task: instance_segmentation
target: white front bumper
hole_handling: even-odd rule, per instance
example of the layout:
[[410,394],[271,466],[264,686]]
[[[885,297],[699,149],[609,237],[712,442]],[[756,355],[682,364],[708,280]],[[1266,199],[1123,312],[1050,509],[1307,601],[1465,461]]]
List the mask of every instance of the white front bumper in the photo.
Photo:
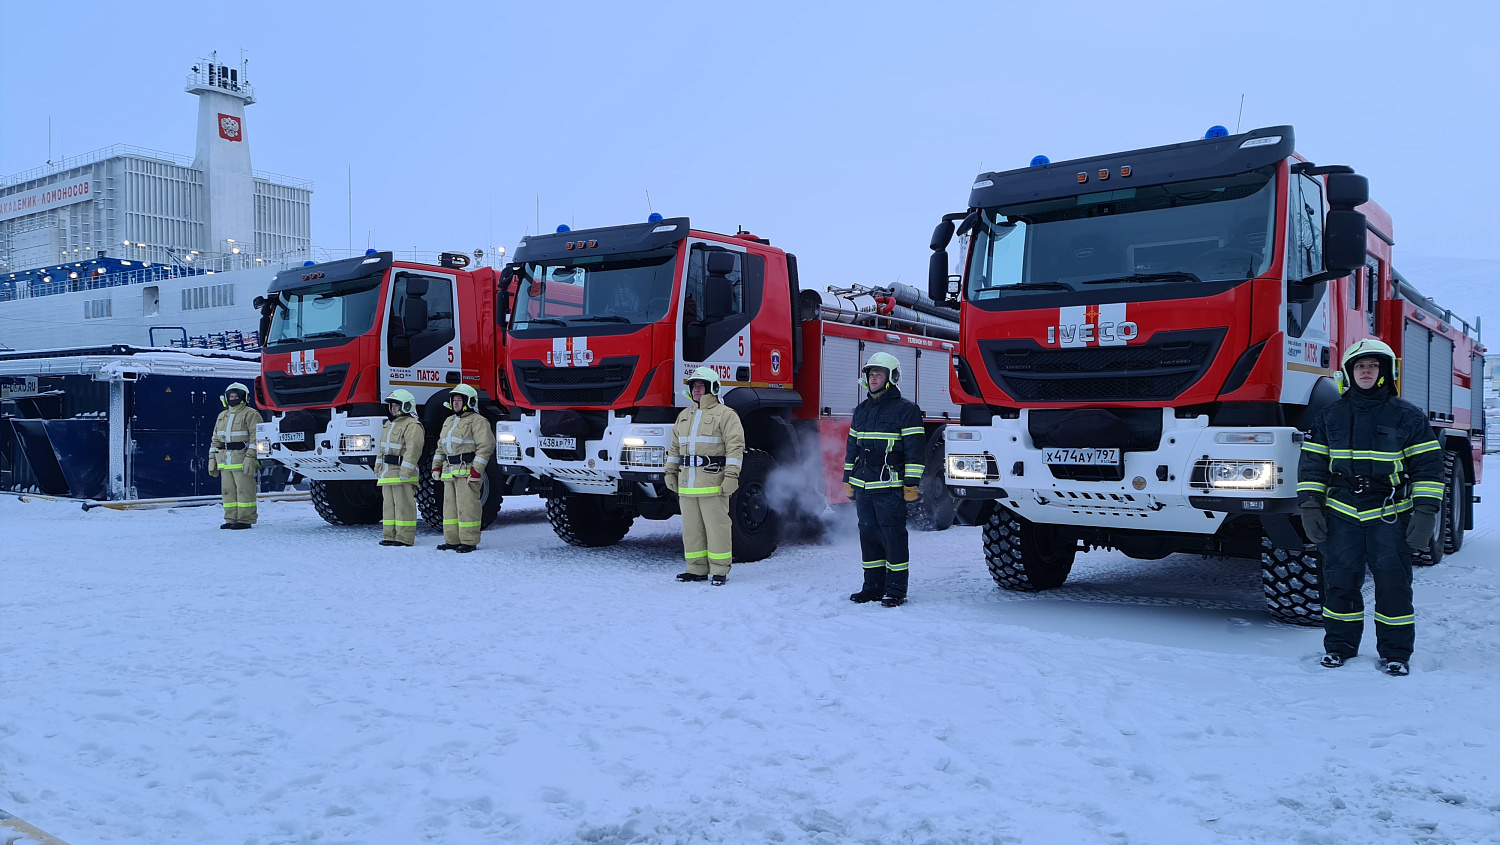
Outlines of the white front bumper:
[[585,441],[581,450],[566,456],[557,450],[544,450],[540,445],[540,414],[524,415],[519,421],[502,421],[496,424],[496,461],[503,471],[513,475],[522,470],[533,477],[548,477],[575,493],[614,494],[621,480],[639,482],[648,495],[655,495],[653,484],[664,480],[666,451],[670,441],[671,423],[636,424],[628,417],[611,414],[601,438]]
[[260,460],[272,460],[307,478],[320,481],[351,480],[373,481],[377,446],[384,421],[381,417],[351,417],[336,411],[324,431],[308,434],[314,447],[306,451],[293,450],[281,441],[283,415],[268,423],[257,425],[257,454]]
[[[995,418],[990,426],[948,426],[945,433],[945,481],[959,498],[992,499],[1036,523],[1208,534],[1215,533],[1230,513],[1283,513],[1295,499],[1297,463],[1300,451],[1300,433],[1289,427],[1211,427],[1206,416],[1178,420],[1171,408],[1163,409],[1163,432],[1157,450],[1124,453],[1122,481],[1095,481],[1056,478],[1029,434],[1026,409],[1017,419]],[[1243,489],[1193,484],[1194,465],[1202,460],[1273,462],[1276,478],[1270,489]],[[983,456],[989,470],[985,479],[955,475],[954,457]],[[1223,443],[1218,440],[1252,432],[1270,434],[1271,443]]]

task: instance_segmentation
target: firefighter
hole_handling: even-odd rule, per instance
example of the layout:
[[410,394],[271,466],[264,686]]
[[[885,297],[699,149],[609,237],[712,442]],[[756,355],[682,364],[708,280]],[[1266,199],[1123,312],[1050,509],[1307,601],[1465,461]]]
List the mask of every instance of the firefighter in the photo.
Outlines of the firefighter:
[[1303,443],[1298,471],[1298,489],[1304,532],[1323,552],[1324,667],[1337,668],[1358,654],[1365,614],[1361,592],[1367,568],[1374,579],[1376,641],[1383,671],[1394,676],[1406,675],[1414,643],[1411,549],[1426,549],[1432,541],[1445,490],[1443,453],[1424,412],[1396,395],[1395,353],[1384,343],[1367,337],[1352,345],[1343,357],[1338,383],[1344,395],[1316,414],[1311,433]]
[[257,490],[256,475],[258,464],[255,448],[256,427],[262,420],[260,413],[248,405],[249,389],[242,383],[236,382],[229,385],[220,397],[224,409],[215,421],[208,458],[209,476],[221,478],[221,485],[224,520],[221,529],[249,529],[257,520]]
[[390,420],[384,425],[377,452],[377,484],[383,492],[382,522],[384,527],[382,546],[414,546],[417,518],[415,497],[419,474],[418,461],[425,445],[425,430],[417,418],[415,396],[405,389],[397,389],[390,392],[385,399]]
[[495,439],[489,421],[477,411],[478,395],[472,386],[461,384],[453,389],[445,406],[454,413],[443,424],[434,455],[431,473],[433,480],[443,483],[443,520],[444,542],[436,548],[464,553],[475,551],[480,538],[482,515],[481,495],[485,469],[495,451]]
[[669,445],[665,478],[667,487],[678,495],[682,519],[686,571],[676,576],[678,581],[695,582],[711,579],[712,586],[725,585],[732,561],[732,527],[729,509],[731,497],[738,488],[745,446],[744,430],[736,412],[719,402],[720,378],[710,367],[698,367],[685,381],[693,405],[681,411],[673,427]]
[[916,404],[903,398],[900,392],[901,371],[898,359],[886,352],[876,352],[862,369],[861,385],[868,391],[868,397],[855,408],[847,445],[843,476],[846,495],[855,500],[863,561],[864,582],[860,591],[850,595],[851,602],[864,603],[879,600],[884,607],[899,607],[907,600],[909,556],[906,517],[907,503],[919,499],[918,487],[924,468],[925,441],[922,413]]

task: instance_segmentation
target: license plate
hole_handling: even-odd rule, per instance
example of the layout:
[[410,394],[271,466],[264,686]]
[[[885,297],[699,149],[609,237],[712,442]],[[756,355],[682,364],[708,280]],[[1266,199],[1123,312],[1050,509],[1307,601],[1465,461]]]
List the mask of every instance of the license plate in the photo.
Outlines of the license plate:
[[277,442],[285,443],[292,442],[305,442],[307,434],[306,432],[290,432],[277,435]]
[[1045,448],[1043,452],[1044,462],[1051,465],[1116,465],[1120,463],[1120,450],[1116,448]]
[[545,449],[570,450],[576,449],[576,438],[570,437],[544,436],[539,438],[539,445]]

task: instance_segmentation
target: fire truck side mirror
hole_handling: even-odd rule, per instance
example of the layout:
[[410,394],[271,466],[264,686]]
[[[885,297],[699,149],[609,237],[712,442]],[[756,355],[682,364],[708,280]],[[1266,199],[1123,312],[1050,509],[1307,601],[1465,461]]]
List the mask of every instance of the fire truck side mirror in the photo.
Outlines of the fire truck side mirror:
[[940,249],[933,252],[929,262],[928,297],[937,303],[942,303],[948,300],[949,294],[949,276],[948,267],[949,259],[946,249]]
[[953,237],[955,232],[955,228],[954,224],[951,220],[945,219],[938,224],[933,233],[930,242],[930,249],[934,251],[945,250]]
[[1326,182],[1328,202],[1331,208],[1351,210],[1369,201],[1369,186],[1367,177],[1352,173],[1329,173]]
[[1366,264],[1366,218],[1364,214],[1353,210],[1334,208],[1328,212],[1323,234],[1323,254],[1325,270],[1343,273],[1353,272]]
[[265,296],[256,296],[252,301],[252,306],[258,311],[262,310],[266,302]]

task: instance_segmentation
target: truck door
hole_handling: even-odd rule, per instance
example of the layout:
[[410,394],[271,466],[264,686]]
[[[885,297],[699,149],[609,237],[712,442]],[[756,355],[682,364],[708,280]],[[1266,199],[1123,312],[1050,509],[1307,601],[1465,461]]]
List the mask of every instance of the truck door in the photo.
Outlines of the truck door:
[[402,387],[412,391],[419,406],[436,391],[457,384],[462,373],[462,349],[456,338],[456,302],[453,277],[445,274],[416,272],[397,269],[394,274],[382,352],[384,381],[381,387],[382,397],[391,389]]
[[[1329,284],[1324,281],[1314,285],[1309,295],[1293,298],[1288,291],[1284,316],[1286,336],[1286,370],[1283,382],[1282,401],[1297,404],[1305,403],[1319,377],[1332,377],[1338,363],[1332,360]],[[1287,255],[1284,286],[1323,271],[1322,240],[1324,209],[1322,181],[1298,173],[1289,187]]]
[[[679,380],[698,366],[710,366],[718,373],[725,388],[750,383],[751,325],[763,299],[766,259],[730,245],[700,241],[691,243],[683,284],[677,345]],[[678,395],[678,405],[685,405],[687,400]]]

